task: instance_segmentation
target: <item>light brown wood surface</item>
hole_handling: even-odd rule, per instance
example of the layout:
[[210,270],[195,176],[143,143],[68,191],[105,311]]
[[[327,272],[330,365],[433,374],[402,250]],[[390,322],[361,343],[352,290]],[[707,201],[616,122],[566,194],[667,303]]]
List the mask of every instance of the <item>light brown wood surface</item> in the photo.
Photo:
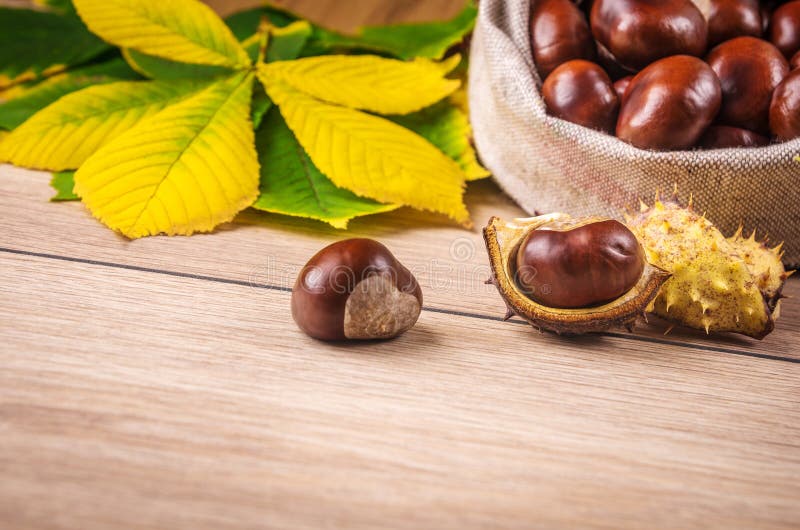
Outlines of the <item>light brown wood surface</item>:
[[[439,217],[405,211],[357,220],[346,235],[313,221],[249,212],[211,235],[126,241],[99,224],[77,203],[49,204],[48,175],[2,165],[0,181],[0,529],[162,528],[166,529],[589,528],[798,528],[800,517],[800,301],[787,299],[776,331],[763,341],[677,330],[665,336],[666,324],[653,321],[636,332],[574,338],[539,334],[518,320],[501,322],[504,304],[492,287],[483,284],[489,272],[479,232],[461,230]],[[348,235],[380,238],[416,274],[425,291],[425,307],[417,326],[396,341],[332,346],[311,340],[296,329],[289,312],[289,290],[300,267],[319,247]],[[467,201],[478,227],[491,215],[518,216],[523,213],[488,181],[470,185]],[[344,2],[313,0],[320,17],[335,17]],[[786,293],[800,295],[800,282],[790,281]]]

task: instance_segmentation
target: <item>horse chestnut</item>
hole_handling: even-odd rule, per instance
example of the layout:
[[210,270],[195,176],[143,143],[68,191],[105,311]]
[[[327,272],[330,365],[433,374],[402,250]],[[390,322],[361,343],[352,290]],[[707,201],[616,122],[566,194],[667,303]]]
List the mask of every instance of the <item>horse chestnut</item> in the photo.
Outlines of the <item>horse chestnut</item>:
[[531,231],[520,244],[516,257],[517,282],[526,294],[535,301],[548,307],[559,308],[582,308],[601,305],[621,297],[638,283],[645,266],[644,252],[636,237],[626,226],[616,220],[590,219],[579,222],[553,223]]
[[617,136],[639,148],[661,150],[684,149],[694,146],[707,127],[712,123],[720,107],[722,97],[718,79],[709,66],[700,59],[684,55],[678,55],[659,60],[643,70],[633,78],[626,92],[616,129]]
[[538,0],[533,3],[530,24],[530,35],[535,63],[541,79],[545,79],[556,67],[565,62],[574,59],[593,59],[595,54],[594,43],[588,24],[579,8],[570,0]]
[[613,83],[613,87],[618,96],[621,104],[624,100],[624,97],[629,86],[634,76],[626,76],[619,79]]
[[758,0],[711,0],[708,18],[708,37],[709,45],[713,46],[724,41],[741,36],[761,37],[763,31],[762,27],[763,23],[761,9]]
[[542,96],[550,114],[562,119],[611,134],[614,129],[619,109],[619,99],[606,72],[596,64],[585,60],[571,60],[557,67],[546,79],[542,88]]
[[329,245],[313,256],[300,272],[292,292],[291,307],[294,320],[303,331],[314,338],[331,341],[350,339],[382,339],[394,337],[408,330],[416,323],[422,307],[422,295],[420,287],[411,272],[399,262],[385,246],[376,241],[368,239],[348,239]]
[[800,51],[796,52],[790,61],[790,69],[794,70],[800,68]]
[[795,69],[775,88],[770,107],[770,128],[773,135],[780,141],[788,141],[800,136],[800,69]]
[[772,14],[769,32],[769,39],[784,55],[788,59],[800,50],[800,0],[796,0],[787,3],[777,8]]
[[769,138],[745,129],[735,127],[719,125],[713,125],[706,130],[698,144],[701,148],[712,149],[742,147],[757,147],[769,144]]
[[716,46],[708,55],[707,61],[718,77],[722,88],[723,100],[718,120],[720,124],[735,126],[764,134],[768,133],[769,107],[774,89],[788,73],[789,69],[787,61],[776,47],[766,41],[750,37],[739,37]]
[[699,56],[706,51],[708,32],[706,20],[701,12],[691,0],[596,0],[593,5],[590,20],[592,32],[600,45],[602,45],[625,67],[636,70],[641,69],[658,59],[672,55],[685,54]]

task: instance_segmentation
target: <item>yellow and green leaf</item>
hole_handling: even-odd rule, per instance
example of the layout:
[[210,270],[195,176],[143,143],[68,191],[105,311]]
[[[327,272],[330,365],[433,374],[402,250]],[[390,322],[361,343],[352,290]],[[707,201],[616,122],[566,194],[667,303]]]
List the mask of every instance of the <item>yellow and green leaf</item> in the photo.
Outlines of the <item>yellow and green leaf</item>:
[[92,86],[67,95],[37,113],[13,131],[0,147],[0,161],[13,163],[25,167],[57,171],[77,168],[90,156],[100,148],[144,119],[157,113],[170,104],[185,98],[204,85],[197,81],[168,82],[145,81],[123,81],[102,85]]
[[58,172],[53,174],[50,183],[51,187],[57,192],[49,200],[53,202],[59,202],[80,200],[80,197],[74,193],[74,171],[65,171],[63,172]]
[[82,165],[75,175],[75,190],[95,217],[111,228],[130,238],[161,234],[182,235],[210,231],[219,224],[229,221],[241,210],[252,204],[258,195],[259,169],[250,114],[250,107],[253,73],[242,72],[216,82],[191,97],[173,105],[143,121],[99,150]]
[[63,71],[70,67],[87,62],[110,48],[90,32],[76,16],[62,16],[52,13],[0,7],[0,90],[24,82],[51,76]]
[[467,181],[478,180],[489,176],[490,172],[481,166],[470,141],[472,133],[471,127],[467,115],[452,102],[448,99],[413,114],[391,118],[396,123],[415,132],[426,139],[448,156],[457,162],[464,172]]
[[121,48],[129,48],[148,54],[180,62],[240,68],[249,66],[251,62],[247,54],[226,25],[209,7],[197,0],[74,0],[75,7],[89,29],[107,41]]
[[232,69],[222,66],[180,62],[170,60],[140,52],[134,49],[121,49],[122,56],[131,68],[143,76],[152,79],[165,80],[188,79],[205,79],[232,74]]
[[382,114],[408,114],[434,104],[458,89],[460,81],[444,77],[461,61],[457,56],[440,63],[424,59],[407,62],[367,55],[359,56],[322,56],[259,65],[259,78],[268,83],[271,79],[284,82],[297,90],[323,101],[352,108],[366,110]]
[[316,168],[277,110],[272,110],[256,134],[256,142],[261,168],[260,196],[252,206],[257,209],[280,214],[310,218],[320,220],[340,229],[346,229],[349,221],[356,217],[394,210],[399,205],[383,204],[373,200],[360,197],[345,189],[337,187]]
[[125,62],[120,59],[114,59],[107,62],[74,69],[54,76],[23,90],[20,90],[16,97],[7,102],[0,104],[0,128],[13,129],[17,127],[37,112],[58,100],[65,95],[93,85],[105,84],[117,81],[139,79],[138,75],[127,66]]
[[396,203],[445,214],[466,226],[470,225],[469,214],[463,202],[464,174],[459,166],[424,138],[388,120],[351,109],[328,104],[309,96],[274,78],[260,75],[269,96],[279,107],[284,119],[317,168],[336,185],[350,190],[360,196],[387,203]]

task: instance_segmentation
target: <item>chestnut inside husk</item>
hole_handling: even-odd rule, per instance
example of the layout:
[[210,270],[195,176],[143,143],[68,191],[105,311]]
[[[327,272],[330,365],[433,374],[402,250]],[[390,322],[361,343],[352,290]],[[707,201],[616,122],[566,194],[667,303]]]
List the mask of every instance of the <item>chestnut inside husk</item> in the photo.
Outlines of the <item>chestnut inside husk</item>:
[[[563,334],[578,334],[603,331],[612,328],[623,327],[630,330],[638,318],[644,314],[649,304],[657,295],[661,286],[672,275],[644,260],[639,276],[628,290],[613,300],[586,307],[572,308],[551,307],[533,299],[528,291],[519,281],[519,267],[517,261],[520,247],[533,231],[550,228],[579,227],[607,223],[610,219],[600,218],[574,219],[566,214],[555,213],[531,218],[517,219],[507,222],[493,216],[483,231],[493,276],[492,280],[508,306],[508,317],[515,314],[523,318],[536,328]],[[574,244],[582,244],[581,240],[591,240],[579,237]]]

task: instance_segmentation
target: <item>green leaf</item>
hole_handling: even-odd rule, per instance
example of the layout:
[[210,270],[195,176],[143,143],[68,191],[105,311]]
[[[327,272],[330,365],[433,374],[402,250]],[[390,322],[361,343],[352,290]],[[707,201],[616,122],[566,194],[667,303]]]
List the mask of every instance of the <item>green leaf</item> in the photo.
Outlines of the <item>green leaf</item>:
[[270,33],[270,40],[266,55],[266,62],[295,60],[299,56],[306,43],[312,34],[312,27],[307,21],[298,21],[286,26],[273,28]]
[[345,229],[352,218],[396,209],[398,205],[384,204],[370,199],[362,198],[347,190],[337,187],[318,170],[286,124],[280,113],[273,109],[268,115],[263,125],[256,133],[256,141],[261,168],[260,196],[252,206],[257,209],[286,215],[311,218],[326,222],[336,228]]
[[133,49],[122,49],[123,56],[132,69],[144,76],[151,79],[165,80],[188,79],[207,79],[223,75],[230,75],[233,71],[223,66],[199,64],[183,63],[146,54]]
[[477,160],[476,154],[470,142],[471,134],[471,128],[467,115],[448,99],[415,113],[403,116],[391,117],[392,121],[415,132],[430,142],[451,158],[457,162],[464,172],[468,181],[481,179],[490,176],[489,171],[482,167]]
[[284,27],[294,22],[299,20],[299,17],[279,8],[269,6],[260,8],[256,8],[236,13],[228,17],[224,20],[236,38],[240,41],[244,41],[256,33],[260,24],[262,16],[265,16],[271,25],[278,27]]
[[273,104],[260,83],[253,87],[254,89],[251,104],[251,118],[253,122],[254,129],[258,129],[260,126],[266,113],[272,108]]
[[73,5],[71,0],[33,0],[35,4],[41,6],[46,9],[60,14],[64,14],[75,13],[75,9]]
[[77,17],[20,9],[0,8],[0,89],[22,82],[52,75],[75,65],[84,63],[111,48],[91,34]]
[[25,90],[12,100],[0,105],[0,128],[14,129],[37,112],[51,104],[63,96],[89,86],[103,84],[116,81],[137,79],[138,75],[128,67],[122,59],[114,59],[110,61],[71,70],[44,80],[30,88]]
[[377,51],[403,59],[422,58],[441,59],[449,48],[458,43],[473,29],[477,12],[473,2],[469,2],[452,20],[432,22],[363,27],[355,35],[351,36],[325,30],[316,32],[315,37],[316,44],[324,48],[353,48]]
[[56,202],[80,200],[79,196],[75,194],[73,190],[74,186],[74,171],[64,171],[62,172],[54,173],[50,182],[51,187],[56,191],[56,194],[51,197],[49,201]]

